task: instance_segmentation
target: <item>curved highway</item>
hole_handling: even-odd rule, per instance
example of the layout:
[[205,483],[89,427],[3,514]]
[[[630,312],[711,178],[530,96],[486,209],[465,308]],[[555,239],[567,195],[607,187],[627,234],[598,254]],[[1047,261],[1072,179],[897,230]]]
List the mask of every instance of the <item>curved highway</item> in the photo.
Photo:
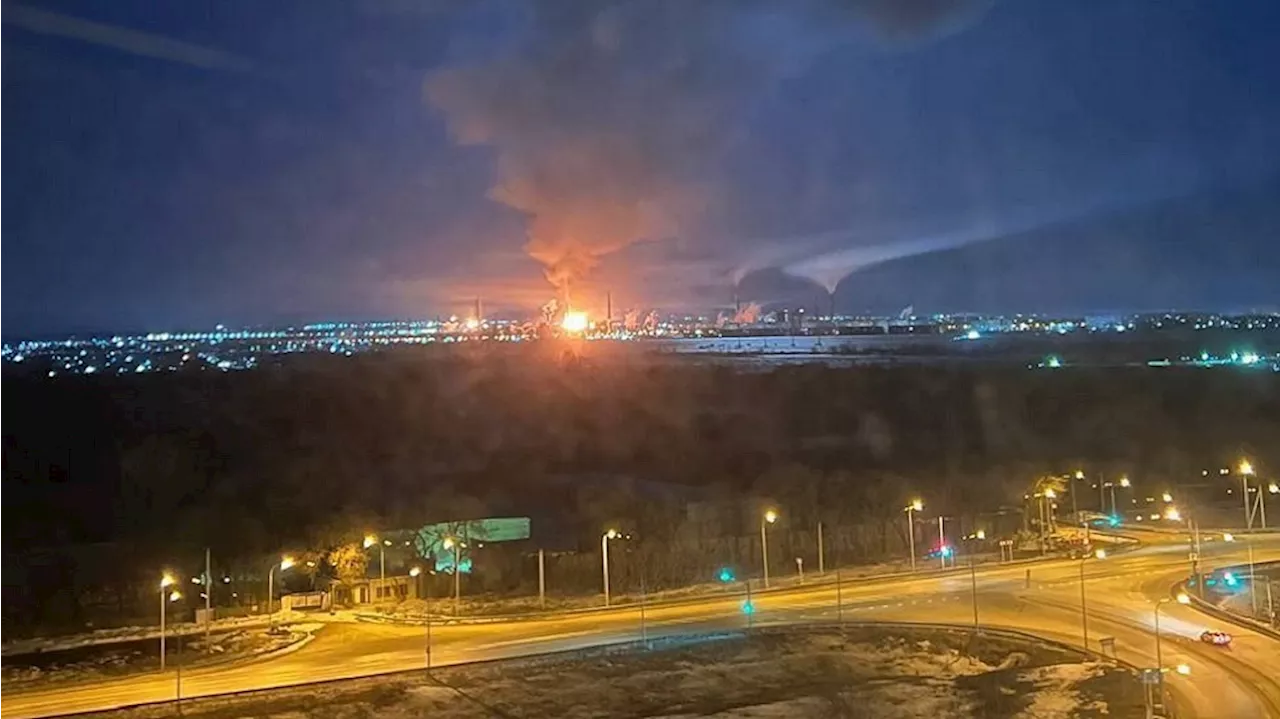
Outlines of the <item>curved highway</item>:
[[[1015,629],[1076,645],[1082,644],[1081,587],[1082,567],[1090,649],[1098,650],[1101,637],[1113,638],[1117,658],[1142,667],[1155,666],[1154,602],[1170,595],[1170,587],[1188,574],[1186,541],[1170,536],[1135,550],[1100,560],[1053,560],[1032,564],[984,566],[975,570],[979,624]],[[1229,628],[1236,637],[1230,648],[1208,647],[1197,640],[1201,630],[1219,625],[1192,608],[1168,601],[1160,606],[1163,666],[1190,665],[1191,675],[1166,674],[1180,716],[1280,719],[1280,642],[1246,629]],[[183,672],[180,691],[183,698],[287,686],[425,667],[426,634],[423,627],[335,622],[321,629],[315,640],[297,651],[274,658]],[[840,610],[836,608],[837,589],[830,583],[756,594],[751,622],[757,625],[836,620],[882,620],[970,624],[974,621],[973,582],[968,571],[845,581],[840,590]],[[641,639],[641,612],[635,606],[613,610],[520,620],[434,626],[432,633],[432,661],[435,666],[519,656]],[[10,719],[28,719],[173,700],[178,688],[174,671],[31,692],[4,692],[3,714]],[[748,617],[741,611],[741,592],[646,607],[642,630],[651,637],[746,627]],[[1202,567],[1223,566],[1244,562],[1241,544],[1220,544],[1206,552]],[[1280,540],[1257,538],[1253,547],[1256,561],[1280,559]]]

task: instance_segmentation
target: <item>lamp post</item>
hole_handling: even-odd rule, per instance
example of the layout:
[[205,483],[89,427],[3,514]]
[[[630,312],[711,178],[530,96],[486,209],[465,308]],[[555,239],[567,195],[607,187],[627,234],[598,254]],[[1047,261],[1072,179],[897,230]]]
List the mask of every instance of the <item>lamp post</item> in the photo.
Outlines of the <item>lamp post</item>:
[[460,575],[461,571],[460,558],[460,550],[463,545],[459,540],[453,537],[448,537],[444,539],[442,546],[447,550],[452,548],[454,556],[453,568],[454,588],[454,615],[459,617],[460,595]]
[[[166,606],[170,599],[170,593],[169,588],[175,584],[174,578],[168,574],[164,574],[159,584],[159,597],[160,637],[160,669],[164,672],[166,663]],[[177,598],[181,597],[175,589],[172,593]]]
[[[1087,608],[1086,597],[1086,589],[1084,573],[1084,566],[1087,556],[1080,559],[1079,566],[1079,573],[1082,625],[1082,629],[1083,645],[1087,650],[1089,645],[1088,638]],[[1097,549],[1094,554],[1095,558],[1100,560],[1106,558],[1107,554],[1104,549]]]
[[384,543],[379,541],[376,535],[371,534],[364,536],[363,547],[367,549],[377,544],[380,554],[380,592],[385,592],[385,582],[386,578],[385,571],[385,547],[389,542]]
[[1056,490],[1052,488],[1047,488],[1044,492],[1044,496],[1046,504],[1046,513],[1049,525],[1049,530],[1051,533],[1056,530],[1056,525],[1054,517],[1056,506],[1054,501],[1058,496]]
[[275,626],[274,603],[274,575],[277,565],[282,573],[294,565],[294,560],[286,555],[281,560],[278,565],[273,564],[269,570],[268,583],[268,599],[269,631],[274,630]]
[[1238,472],[1241,478],[1242,490],[1242,498],[1245,520],[1245,529],[1252,529],[1252,516],[1248,491],[1248,477],[1253,475],[1254,471],[1250,462],[1242,459],[1238,466]]
[[940,568],[946,570],[947,547],[944,528],[944,517],[939,514],[938,521],[939,543],[939,548]]
[[914,525],[913,512],[918,512],[923,510],[923,502],[919,499],[915,499],[904,508],[907,518],[909,546],[910,560],[910,569],[914,572],[916,568],[916,552],[914,546]]
[[608,540],[615,539],[618,535],[617,530],[611,528],[602,534],[601,540],[602,558],[602,576],[605,607],[610,606],[610,580],[609,573]]
[[1080,522],[1080,517],[1076,495],[1077,493],[1075,482],[1083,481],[1085,476],[1082,470],[1077,470],[1073,476],[1074,481],[1071,485],[1069,491],[1071,495],[1073,516],[1073,522]]
[[1163,702],[1163,671],[1160,625],[1159,620],[1161,606],[1167,602],[1174,601],[1184,605],[1190,603],[1190,598],[1185,592],[1181,592],[1174,598],[1166,597],[1157,601],[1153,609],[1156,656],[1156,663],[1160,672],[1159,681],[1161,702]]
[[767,533],[766,529],[767,525],[775,523],[778,517],[777,511],[770,509],[764,513],[760,526],[760,530],[762,546],[763,579],[766,590],[769,586],[769,565],[768,556]]

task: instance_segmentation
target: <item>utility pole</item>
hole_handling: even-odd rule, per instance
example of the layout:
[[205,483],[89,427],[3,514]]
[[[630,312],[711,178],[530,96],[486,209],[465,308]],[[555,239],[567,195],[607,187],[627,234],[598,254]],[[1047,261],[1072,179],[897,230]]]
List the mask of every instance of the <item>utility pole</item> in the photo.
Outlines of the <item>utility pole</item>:
[[212,579],[211,581],[211,553],[209,548],[206,548],[206,553],[205,557],[206,561],[203,581],[205,596],[205,607],[206,611],[205,620],[205,637],[207,642],[210,636],[212,616],[211,611]]
[[819,575],[823,575],[825,572],[824,547],[823,526],[821,521],[817,521],[817,549],[818,569]]
[[538,550],[538,576],[539,598],[540,609],[545,609],[545,557],[543,548]]
[[[434,570],[428,572],[426,580],[426,667],[429,673],[432,666],[432,619],[431,615],[432,605],[431,601],[432,597],[431,592],[432,578],[435,574]],[[431,557],[431,564],[435,565],[434,553]]]
[[975,633],[979,630],[978,598],[976,576],[976,569],[972,553],[970,553],[969,560],[969,564],[971,579],[971,587],[973,616]]
[[1088,637],[1087,609],[1086,600],[1086,593],[1084,573],[1084,559],[1082,558],[1079,563],[1080,592],[1081,600],[1082,626],[1083,645],[1087,651],[1089,646]]
[[841,579],[839,566],[838,565],[835,571],[836,575],[836,592],[837,610],[838,622],[843,624],[842,598]]
[[944,529],[944,517],[939,515],[938,520],[939,542],[939,555],[942,569],[946,569],[946,554],[945,550],[946,544]]

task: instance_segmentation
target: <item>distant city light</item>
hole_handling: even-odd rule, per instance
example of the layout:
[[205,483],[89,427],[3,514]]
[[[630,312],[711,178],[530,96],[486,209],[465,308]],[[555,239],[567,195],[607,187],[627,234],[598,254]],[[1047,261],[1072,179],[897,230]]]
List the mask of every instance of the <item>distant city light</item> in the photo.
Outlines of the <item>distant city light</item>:
[[[317,353],[343,357],[399,346],[419,346],[468,342],[526,342],[543,336],[549,318],[521,320],[476,315],[436,319],[357,322],[328,321],[268,328],[232,328],[225,325],[202,331],[152,331],[139,334],[4,342],[0,360],[48,376],[79,375],[112,376],[130,373],[209,371],[228,372],[255,369],[296,354]],[[633,312],[628,320],[594,323],[586,312],[569,311],[554,324],[556,332],[586,339],[683,341],[701,340],[670,348],[680,352],[760,351],[767,354],[826,353],[829,335],[874,335],[911,334],[984,341],[991,337],[1020,334],[1044,336],[1076,331],[1102,334],[1192,326],[1254,331],[1280,328],[1280,314],[1227,317],[1207,314],[1169,313],[1079,318],[1024,315],[986,316],[935,314],[928,317],[839,316],[795,310],[764,312],[758,310],[746,320],[694,314],[659,316],[652,311],[638,320]],[[1151,367],[1194,365],[1238,369],[1266,367],[1280,372],[1280,353],[1240,349],[1218,357],[1203,349],[1180,356],[1133,359]],[[1054,355],[1032,364],[1033,368],[1060,368],[1068,366],[1064,358]]]

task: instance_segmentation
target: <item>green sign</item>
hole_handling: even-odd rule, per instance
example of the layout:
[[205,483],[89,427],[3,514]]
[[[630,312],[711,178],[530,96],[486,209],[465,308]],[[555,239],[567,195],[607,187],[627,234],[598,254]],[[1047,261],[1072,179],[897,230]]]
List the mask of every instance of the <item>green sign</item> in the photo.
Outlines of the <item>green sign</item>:
[[491,518],[431,524],[416,531],[415,544],[420,556],[432,559],[437,571],[453,572],[456,557],[459,572],[471,573],[471,550],[484,544],[529,539],[532,524],[528,517],[508,518]]

